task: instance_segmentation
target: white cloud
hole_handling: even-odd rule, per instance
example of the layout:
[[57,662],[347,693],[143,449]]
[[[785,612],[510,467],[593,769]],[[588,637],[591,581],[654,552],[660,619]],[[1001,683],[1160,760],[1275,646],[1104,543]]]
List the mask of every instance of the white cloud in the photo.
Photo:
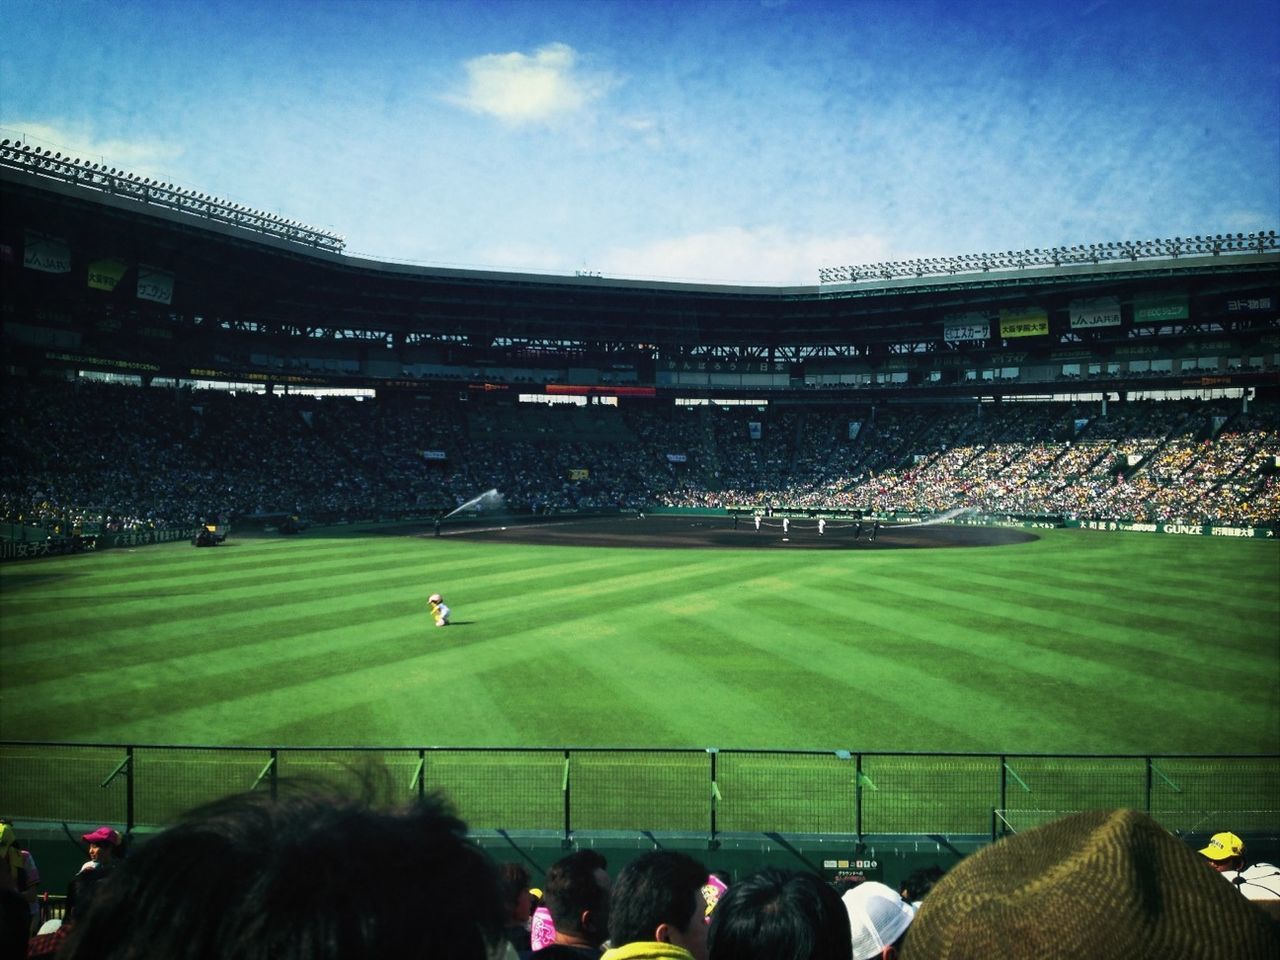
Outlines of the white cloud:
[[100,162],[137,174],[174,179],[164,171],[182,157],[184,150],[180,144],[160,141],[107,139],[98,141],[87,129],[64,126],[48,122],[5,121],[0,128],[6,138],[19,140],[30,145],[50,149],[70,157],[92,162]]
[[578,68],[578,56],[573,48],[563,43],[552,43],[540,48],[532,55],[516,52],[484,55],[465,62],[467,80],[464,92],[444,98],[474,112],[493,116],[509,124],[545,122],[579,112],[606,92],[612,82],[607,75],[584,72]]
[[815,285],[820,267],[871,262],[884,259],[889,246],[886,238],[872,234],[847,234],[823,236],[800,236],[779,227],[746,228],[728,227],[662,240],[640,246],[615,248],[590,262],[589,268],[613,276],[773,285]]

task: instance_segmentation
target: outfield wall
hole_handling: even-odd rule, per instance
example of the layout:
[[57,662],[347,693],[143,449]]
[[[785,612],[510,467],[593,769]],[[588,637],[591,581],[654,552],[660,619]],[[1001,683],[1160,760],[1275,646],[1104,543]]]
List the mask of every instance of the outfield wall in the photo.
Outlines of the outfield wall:
[[945,522],[960,525],[1016,527],[1021,528],[1074,528],[1094,530],[1244,538],[1275,538],[1280,535],[1275,526],[1238,526],[1207,523],[1184,523],[1178,522],[1144,523],[1123,519],[1076,520],[1055,516],[1003,515],[971,515],[943,521],[937,515],[929,513],[901,512],[881,513],[851,509],[793,508],[784,507],[769,508],[747,505],[733,505],[723,508],[658,507],[651,510],[653,514],[720,516],[736,513],[748,516],[768,511],[770,516],[794,518],[819,518],[836,519],[868,517],[888,522]]
[[48,536],[37,539],[0,539],[0,561],[84,553],[93,553],[116,548],[129,548],[159,543],[191,540],[196,534],[197,528],[183,529],[145,530],[70,537]]
[[[1173,523],[1142,523],[1125,520],[1078,520],[1055,517],[1007,516],[970,516],[940,522],[962,525],[1031,528],[1074,528],[1105,531],[1245,538],[1275,538],[1280,535],[1276,527]],[[184,529],[145,530],[78,537],[30,536],[16,538],[0,535],[0,562],[51,556],[96,552],[192,539],[198,528]],[[901,513],[879,514],[857,510],[797,508],[775,508],[769,514],[776,517],[844,519],[864,516],[888,522],[920,522],[939,519],[931,514]],[[637,511],[594,510],[590,511],[560,511],[545,515],[498,514],[482,517],[468,515],[449,520],[446,525],[452,527],[488,522],[527,523],[554,517],[632,514]],[[701,516],[721,517],[735,513],[748,516],[763,510],[757,507],[733,506],[725,508],[686,507],[655,507],[648,511],[655,515]],[[431,523],[434,519],[416,515],[407,518],[358,521],[362,523]]]

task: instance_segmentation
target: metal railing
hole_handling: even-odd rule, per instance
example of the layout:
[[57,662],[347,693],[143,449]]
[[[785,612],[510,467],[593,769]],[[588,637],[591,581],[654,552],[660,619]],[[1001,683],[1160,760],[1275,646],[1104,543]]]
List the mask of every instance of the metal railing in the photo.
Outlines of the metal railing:
[[0,165],[118,197],[122,197],[213,222],[225,224],[331,253],[342,253],[345,249],[345,239],[336,234],[290,219],[158,180],[140,176],[100,163],[86,161],[7,139],[0,143]]
[[1171,830],[1231,829],[1237,832],[1280,832],[1274,797],[1280,795],[1280,755],[1220,756],[981,754],[809,750],[404,747],[398,748],[146,746],[0,741],[0,810],[18,819],[152,827],[170,823],[185,810],[235,792],[278,789],[282,781],[318,779],[354,790],[375,783],[390,799],[407,801],[435,790],[447,792],[473,830],[530,831],[571,837],[579,833],[629,831],[705,836],[712,841],[725,834],[760,833],[831,835],[997,835],[1038,812],[1123,807],[1145,810]]
[[849,265],[819,268],[819,284],[847,283],[989,272],[993,270],[1016,270],[1142,260],[1175,260],[1185,256],[1215,256],[1244,253],[1259,254],[1280,251],[1280,240],[1274,230],[1246,234],[1240,233],[1101,243],[885,262],[862,265]]

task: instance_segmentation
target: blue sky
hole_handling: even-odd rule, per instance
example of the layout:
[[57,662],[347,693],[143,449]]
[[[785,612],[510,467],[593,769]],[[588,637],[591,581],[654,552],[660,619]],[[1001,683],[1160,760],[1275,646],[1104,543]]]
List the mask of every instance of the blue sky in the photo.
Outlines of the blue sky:
[[669,2],[399,2],[395,0],[56,3],[0,0],[0,125],[3,135],[119,166],[339,232],[351,254],[448,266],[757,284],[814,284],[821,266],[1118,240],[1280,228],[1280,8],[1274,0],[1038,2],[736,0]]

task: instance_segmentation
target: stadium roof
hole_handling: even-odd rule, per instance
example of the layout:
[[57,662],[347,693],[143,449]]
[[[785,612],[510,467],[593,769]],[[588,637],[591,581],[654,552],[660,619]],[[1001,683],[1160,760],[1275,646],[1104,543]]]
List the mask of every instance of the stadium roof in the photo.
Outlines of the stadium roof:
[[[795,361],[824,356],[873,357],[897,353],[967,351],[976,345],[942,337],[945,319],[1035,306],[1049,315],[1052,330],[1040,344],[1106,343],[1136,333],[1116,326],[1076,330],[1066,321],[1071,302],[1084,298],[1115,297],[1130,304],[1135,295],[1183,294],[1196,304],[1192,322],[1168,333],[1179,336],[1230,333],[1251,337],[1277,329],[1280,258],[1273,232],[1250,249],[1156,259],[1132,258],[1012,267],[1013,259],[960,258],[949,266],[971,271],[925,275],[922,265],[896,264],[846,270],[841,281],[812,286],[763,288],[431,268],[348,257],[335,247],[184,208],[167,197],[153,203],[146,192],[84,184],[84,172],[64,162],[36,164],[9,151],[0,160],[8,260],[36,233],[66,244],[69,272],[83,278],[89,264],[106,258],[159,271],[172,280],[164,313],[187,324],[289,339],[367,339],[395,347],[431,343],[483,350],[520,345],[560,345],[600,353],[637,353],[669,359],[694,356]],[[7,312],[50,299],[95,310],[110,302],[118,307],[159,309],[134,299],[127,283],[110,296],[74,280],[22,271],[24,282],[6,296]],[[1229,305],[1243,297],[1269,302],[1271,309],[1233,315]]]

